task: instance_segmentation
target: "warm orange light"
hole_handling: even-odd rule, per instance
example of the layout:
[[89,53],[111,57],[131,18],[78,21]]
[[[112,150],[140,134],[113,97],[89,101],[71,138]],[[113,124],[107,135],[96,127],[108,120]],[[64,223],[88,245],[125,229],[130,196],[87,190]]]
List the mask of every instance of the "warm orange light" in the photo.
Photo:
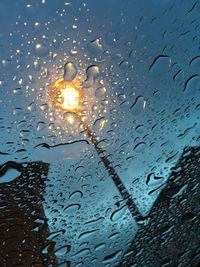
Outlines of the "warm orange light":
[[63,90],[61,92],[61,99],[63,99],[62,104],[60,106],[64,109],[70,111],[76,110],[79,106],[79,101],[80,96],[78,90],[77,90],[73,87],[69,85],[67,85],[65,89],[64,87]]
[[81,83],[77,80],[73,80],[72,82],[67,82],[62,78],[57,80],[51,85],[50,92],[51,97],[52,95],[52,100],[53,106],[69,112],[78,112],[80,109],[80,104],[83,94],[81,89],[80,88]]
[[68,122],[71,124],[73,124],[75,120],[74,121],[74,117],[69,115],[69,117],[68,115],[66,119],[67,121]]

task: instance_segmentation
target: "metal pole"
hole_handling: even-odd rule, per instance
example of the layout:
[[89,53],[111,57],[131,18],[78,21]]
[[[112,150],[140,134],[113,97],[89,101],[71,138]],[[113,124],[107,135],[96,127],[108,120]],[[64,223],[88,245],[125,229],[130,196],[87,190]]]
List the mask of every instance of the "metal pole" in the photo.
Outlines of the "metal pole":
[[79,117],[80,119],[85,131],[86,131],[88,138],[99,156],[109,175],[112,179],[119,192],[122,197],[123,200],[126,200],[126,203],[131,214],[134,219],[139,220],[143,219],[143,217],[140,213],[131,196],[127,190],[125,186],[117,173],[112,165],[112,164],[105,154],[105,151],[101,148],[98,145],[98,140],[94,133],[88,125],[88,124],[83,121],[82,120],[80,116]]

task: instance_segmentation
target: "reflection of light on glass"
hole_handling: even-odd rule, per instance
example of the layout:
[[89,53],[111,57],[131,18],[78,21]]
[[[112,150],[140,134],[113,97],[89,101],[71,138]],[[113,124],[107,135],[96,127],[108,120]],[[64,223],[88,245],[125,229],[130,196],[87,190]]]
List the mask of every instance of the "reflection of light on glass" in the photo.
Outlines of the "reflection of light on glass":
[[63,99],[63,103],[61,105],[63,108],[64,109],[69,111],[70,110],[74,111],[73,110],[78,108],[79,104],[79,97],[80,99],[79,93],[73,86],[67,85],[68,86],[61,91],[61,96]]
[[[65,111],[79,113],[80,109],[81,102],[83,95],[83,93],[80,87],[80,81],[76,80],[74,80],[71,82],[67,82],[62,78],[57,80],[52,84],[52,85],[50,89],[50,94],[52,97],[52,101],[53,107],[59,108]],[[67,120],[69,123],[73,123],[73,117],[72,117],[67,116]]]
[[102,130],[105,126],[108,121],[109,120],[105,119],[101,121],[99,125],[99,130]]
[[148,101],[144,100],[143,107],[144,110],[146,107],[147,102]]
[[73,122],[75,121],[73,116],[72,115],[68,115],[66,119],[68,123],[69,122],[71,124],[75,123]]
[[38,49],[42,48],[41,47],[41,44],[36,44],[35,48]]

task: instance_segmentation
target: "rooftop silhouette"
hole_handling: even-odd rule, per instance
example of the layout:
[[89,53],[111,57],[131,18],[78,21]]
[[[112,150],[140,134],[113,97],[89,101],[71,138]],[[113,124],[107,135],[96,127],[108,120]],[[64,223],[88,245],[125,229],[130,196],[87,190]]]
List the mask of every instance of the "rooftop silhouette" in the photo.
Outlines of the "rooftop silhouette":
[[[185,149],[179,161],[173,169],[166,185],[155,202],[149,214],[145,217],[137,220],[139,229],[129,248],[118,266],[149,266],[147,267],[196,266],[200,261],[200,236],[199,223],[200,213],[198,204],[200,200],[200,187],[199,183],[200,171],[199,157],[200,153],[200,147],[186,148]],[[57,266],[54,248],[55,243],[48,239],[49,232],[48,227],[48,221],[45,217],[43,207],[43,195],[45,187],[45,179],[47,179],[49,165],[41,162],[37,162],[16,164],[10,161],[8,164],[1,167],[1,175],[5,174],[9,167],[16,167],[22,174],[12,182],[6,183],[0,185],[0,192],[1,196],[0,203],[1,208],[0,219],[0,243],[1,245],[0,258],[1,263],[6,267],[13,266],[34,266],[38,267],[45,266]],[[70,261],[66,261],[66,266],[70,266]]]

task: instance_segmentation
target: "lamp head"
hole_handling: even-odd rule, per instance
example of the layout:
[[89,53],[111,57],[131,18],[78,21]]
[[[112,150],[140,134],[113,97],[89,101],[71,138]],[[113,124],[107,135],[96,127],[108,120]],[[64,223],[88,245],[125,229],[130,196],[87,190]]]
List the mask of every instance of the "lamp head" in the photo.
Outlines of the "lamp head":
[[83,97],[83,92],[80,88],[81,84],[79,80],[74,80],[71,82],[67,82],[62,78],[60,78],[53,83],[50,88],[50,95],[52,98],[52,103],[55,108],[58,108],[66,112],[71,112],[78,113],[80,110],[81,101]]

